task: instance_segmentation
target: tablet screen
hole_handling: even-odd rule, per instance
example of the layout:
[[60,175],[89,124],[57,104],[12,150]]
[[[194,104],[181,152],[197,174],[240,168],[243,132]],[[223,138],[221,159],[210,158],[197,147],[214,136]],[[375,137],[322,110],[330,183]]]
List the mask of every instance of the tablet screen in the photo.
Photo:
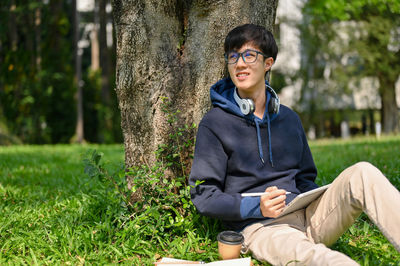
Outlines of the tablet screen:
[[306,207],[307,206],[313,201],[323,194],[330,185],[330,184],[323,186],[300,194],[294,199],[285,207],[283,211],[277,218],[295,211]]

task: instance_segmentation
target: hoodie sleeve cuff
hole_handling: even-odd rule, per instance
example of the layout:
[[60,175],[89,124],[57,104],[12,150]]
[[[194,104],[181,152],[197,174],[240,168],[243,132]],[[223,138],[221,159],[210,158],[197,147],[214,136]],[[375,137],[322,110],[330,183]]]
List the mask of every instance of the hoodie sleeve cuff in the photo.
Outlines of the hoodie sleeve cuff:
[[256,218],[264,218],[261,213],[260,206],[260,197],[243,197],[241,201],[240,208],[241,219]]

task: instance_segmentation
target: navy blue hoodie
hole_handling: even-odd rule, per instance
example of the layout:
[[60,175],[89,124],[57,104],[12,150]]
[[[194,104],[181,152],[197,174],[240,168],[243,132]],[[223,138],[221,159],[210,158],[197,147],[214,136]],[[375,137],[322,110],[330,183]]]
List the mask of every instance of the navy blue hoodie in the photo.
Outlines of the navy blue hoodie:
[[260,219],[269,219],[262,216],[260,208],[260,197],[241,197],[240,193],[249,192],[264,192],[267,187],[274,186],[293,193],[287,196],[286,203],[290,203],[298,194],[318,187],[314,182],[317,172],[300,119],[297,114],[285,106],[281,105],[279,114],[269,114],[267,106],[272,95],[266,90],[267,100],[264,117],[260,119],[252,114],[244,116],[236,102],[233,95],[235,87],[230,78],[219,81],[211,87],[210,92],[211,100],[214,107],[204,116],[199,125],[196,140],[195,152],[189,180],[192,201],[201,214],[220,219],[228,229],[239,230]]

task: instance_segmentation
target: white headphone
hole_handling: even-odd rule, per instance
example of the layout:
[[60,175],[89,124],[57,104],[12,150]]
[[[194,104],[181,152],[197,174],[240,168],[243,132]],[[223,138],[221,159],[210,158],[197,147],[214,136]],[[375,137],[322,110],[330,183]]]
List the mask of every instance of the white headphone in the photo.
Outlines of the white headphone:
[[268,106],[268,112],[274,114],[278,114],[280,109],[280,100],[277,94],[273,89],[272,87],[267,84],[266,85],[267,90],[271,93],[271,99]]
[[[248,115],[254,112],[255,110],[255,105],[253,100],[251,99],[241,99],[237,92],[237,88],[235,86],[234,93],[234,98],[237,103],[239,106],[241,111],[244,115]],[[278,96],[274,90],[267,83],[266,86],[267,90],[271,93],[271,99],[268,106],[268,112],[274,114],[279,114],[280,100]]]
[[235,86],[234,93],[234,98],[235,100],[239,106],[241,111],[244,115],[246,115],[250,114],[255,111],[255,105],[253,100],[251,99],[244,99],[240,98],[237,92],[237,88]]

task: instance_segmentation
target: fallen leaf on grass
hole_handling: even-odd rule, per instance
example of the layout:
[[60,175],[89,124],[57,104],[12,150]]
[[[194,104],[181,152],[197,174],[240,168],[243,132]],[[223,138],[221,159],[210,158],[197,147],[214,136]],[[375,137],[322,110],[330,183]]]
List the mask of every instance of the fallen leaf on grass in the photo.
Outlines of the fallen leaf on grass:
[[196,249],[195,252],[199,254],[205,253],[207,251],[205,250]]

